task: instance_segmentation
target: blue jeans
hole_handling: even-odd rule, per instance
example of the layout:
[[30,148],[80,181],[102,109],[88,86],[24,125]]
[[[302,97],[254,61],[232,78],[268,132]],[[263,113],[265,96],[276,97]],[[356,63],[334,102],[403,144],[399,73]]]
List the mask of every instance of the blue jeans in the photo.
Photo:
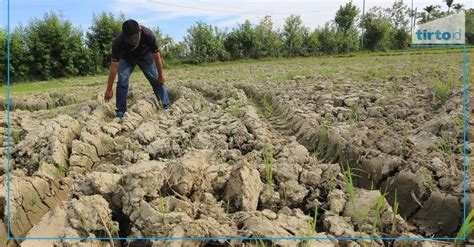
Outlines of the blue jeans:
[[[135,65],[130,64],[124,59],[120,59],[119,63],[118,74],[118,81],[116,89],[116,117],[123,117],[123,116],[127,109],[127,98],[128,90],[129,78],[134,69]],[[161,85],[158,81],[158,75],[156,67],[155,62],[149,63],[142,60],[138,62],[138,65],[151,85],[154,93],[158,100],[161,101],[164,108],[169,108],[170,103],[167,90],[165,84]]]

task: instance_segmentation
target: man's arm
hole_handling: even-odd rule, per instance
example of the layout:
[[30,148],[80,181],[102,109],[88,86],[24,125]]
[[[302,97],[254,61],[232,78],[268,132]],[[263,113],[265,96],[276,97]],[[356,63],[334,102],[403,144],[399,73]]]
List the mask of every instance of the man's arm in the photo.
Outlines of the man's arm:
[[107,102],[112,98],[113,94],[113,86],[118,69],[118,66],[119,62],[112,61],[109,73],[108,79],[106,93],[105,91],[104,98],[105,102]]
[[160,52],[157,52],[153,54],[153,56],[156,66],[158,74],[158,81],[160,84],[164,84],[165,82],[165,78],[163,72],[163,66],[162,61],[160,56]]

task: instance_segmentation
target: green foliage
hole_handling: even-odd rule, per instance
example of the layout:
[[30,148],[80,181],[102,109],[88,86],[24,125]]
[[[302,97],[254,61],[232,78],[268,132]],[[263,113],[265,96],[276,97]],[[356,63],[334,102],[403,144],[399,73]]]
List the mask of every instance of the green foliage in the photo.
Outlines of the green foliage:
[[370,50],[374,51],[379,50],[388,50],[390,47],[391,38],[391,34],[393,31],[393,27],[388,19],[374,12],[369,12],[363,17],[361,24],[365,31],[364,34],[364,48]]
[[[12,33],[11,31],[10,40],[10,82],[29,79],[30,75],[30,58],[28,52],[27,45],[25,41],[25,29],[21,26],[17,26]],[[2,83],[7,83],[7,34],[4,30],[0,30],[0,54],[1,62],[0,60],[1,72],[0,79]]]
[[444,16],[444,14],[441,10],[441,6],[439,5],[428,5],[422,10],[425,12],[421,12],[421,13],[418,18],[421,19],[417,22],[420,24],[422,24],[433,20]]
[[26,28],[26,44],[29,49],[30,63],[30,68],[31,74],[36,75],[38,79],[42,80],[60,77],[64,77],[80,75],[80,70],[85,64],[90,62],[84,57],[85,51],[85,47],[83,46],[82,33],[79,29],[74,28],[69,21],[61,21],[57,15],[52,12],[44,15],[43,19],[33,19]]
[[246,20],[245,22],[228,34],[226,36],[224,42],[225,49],[229,52],[232,59],[253,58],[258,58],[257,30],[251,26],[250,21]]
[[449,14],[454,1],[455,0],[443,0],[446,4],[448,8],[447,14],[448,13]]
[[304,43],[303,37],[305,32],[307,28],[303,26],[302,21],[300,16],[296,15],[292,15],[285,19],[285,23],[283,28],[282,37],[284,45],[284,54],[287,56],[296,56],[304,54],[303,41]]
[[109,67],[111,59],[111,50],[112,42],[117,36],[121,31],[122,22],[126,19],[122,14],[117,18],[114,17],[112,13],[107,13],[103,12],[99,15],[94,14],[93,17],[92,24],[89,31],[86,35],[87,39],[86,43],[90,51],[91,60],[93,64],[94,73],[100,71]]
[[175,43],[172,37],[163,33],[159,27],[156,27],[152,29],[156,38],[157,45],[160,50],[160,55],[165,64],[172,64],[176,63],[184,58],[186,54],[186,47],[184,42]]
[[307,56],[317,55],[318,54],[321,47],[318,37],[318,33],[316,30],[312,32],[310,32],[307,28],[303,33],[303,43],[304,51],[302,55]]
[[355,17],[357,16],[359,12],[358,8],[354,5],[353,6],[352,1],[350,1],[344,6],[340,6],[339,10],[336,13],[335,20],[338,30],[344,33],[346,33],[353,28],[354,28],[355,21]]
[[474,223],[472,220],[472,219],[474,216],[474,210],[471,210],[457,234],[455,242],[455,246],[459,246],[461,240],[467,238],[473,232],[474,228]]
[[373,223],[372,228],[372,232],[375,236],[377,229],[383,228],[382,223],[381,216],[382,212],[382,208],[384,204],[386,198],[386,194],[382,194],[375,199],[375,214]]
[[340,51],[346,52],[358,50],[359,46],[359,37],[357,31],[355,27],[356,16],[358,15],[359,11],[357,7],[350,1],[344,6],[340,6],[339,10],[336,12],[335,21],[338,33],[338,42],[340,45]]
[[262,57],[276,57],[280,55],[283,44],[279,36],[278,32],[273,30],[273,24],[272,20],[270,16],[265,16],[255,28],[257,43],[256,41],[257,47],[256,51],[257,53],[257,57],[261,58]]
[[20,131],[18,131],[12,130],[10,134],[11,134],[11,138],[14,144],[18,144],[22,139],[23,137]]
[[316,30],[316,31],[320,45],[321,52],[325,54],[335,54],[339,52],[339,46],[338,41],[340,36],[338,35],[337,30],[333,27],[331,27],[328,22],[323,28]]
[[466,26],[465,24],[466,30],[466,42],[471,43],[469,44],[474,44],[474,9],[472,8],[466,11]]
[[270,117],[272,114],[274,110],[273,106],[269,97],[270,96],[264,95],[264,97],[262,99],[263,112],[265,117]]
[[271,149],[265,149],[263,153],[263,166],[266,177],[266,182],[267,180],[268,185],[272,186],[273,182],[272,172],[273,160],[273,150]]
[[68,166],[67,162],[63,162],[65,163],[61,163],[57,165],[57,168],[60,173],[65,173],[67,170]]
[[353,175],[351,167],[347,166],[347,167],[343,172],[343,178],[347,188],[346,187],[347,191],[351,205],[353,209],[353,212],[356,212],[355,201],[355,187],[353,181]]
[[221,60],[222,61],[226,61],[229,55],[225,49],[223,43],[223,34],[218,32],[217,28],[207,24],[201,21],[200,21],[186,31],[189,33],[185,39],[186,46],[189,51],[189,62],[195,64],[212,62]]
[[411,36],[410,38],[409,29],[411,11],[406,4],[404,4],[403,0],[398,0],[393,3],[392,7],[385,10],[387,13],[394,29],[392,36],[392,49],[403,49],[409,47]]

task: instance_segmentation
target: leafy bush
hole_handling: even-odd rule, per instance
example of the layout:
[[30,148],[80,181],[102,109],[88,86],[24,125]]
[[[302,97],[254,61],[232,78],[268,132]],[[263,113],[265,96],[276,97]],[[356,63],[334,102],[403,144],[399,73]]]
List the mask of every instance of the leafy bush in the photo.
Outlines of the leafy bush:
[[292,15],[285,19],[285,23],[283,28],[282,37],[284,45],[284,54],[287,56],[296,56],[304,54],[303,41],[304,43],[303,37],[305,32],[307,28],[303,26],[302,21],[300,16],[296,15]]
[[197,64],[200,63],[212,62],[220,60],[223,61],[228,59],[229,55],[225,49],[223,43],[223,34],[218,32],[217,28],[207,24],[201,21],[199,21],[194,25],[187,30],[188,34],[185,39],[185,43],[189,52],[188,60],[191,63]]
[[80,74],[79,68],[89,61],[82,59],[86,49],[83,44],[82,33],[79,29],[74,28],[69,21],[60,21],[57,15],[52,12],[45,14],[43,19],[35,19],[31,21],[26,28],[26,44],[29,50],[30,60],[29,66],[31,75],[36,75],[36,79],[40,79],[44,80],[59,77],[74,76]]
[[91,58],[90,62],[94,63],[94,72],[98,72],[109,67],[111,59],[111,50],[112,42],[121,31],[121,27],[125,17],[121,14],[117,19],[110,13],[103,12],[99,15],[93,15],[92,25],[86,35],[87,39],[86,44],[90,51],[89,54]]

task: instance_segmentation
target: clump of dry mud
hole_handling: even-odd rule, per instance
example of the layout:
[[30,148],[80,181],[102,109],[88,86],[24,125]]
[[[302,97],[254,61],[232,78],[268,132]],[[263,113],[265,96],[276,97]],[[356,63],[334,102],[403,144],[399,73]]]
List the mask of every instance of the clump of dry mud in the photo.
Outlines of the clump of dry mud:
[[[227,85],[206,82],[177,84],[170,86],[173,106],[170,110],[162,110],[146,88],[136,88],[123,122],[113,121],[114,106],[101,102],[101,94],[81,104],[72,112],[48,118],[44,110],[74,101],[57,96],[65,101],[34,108],[26,101],[21,101],[11,114],[12,129],[10,198],[11,232],[14,237],[65,237],[77,239],[65,241],[53,240],[9,242],[11,246],[85,246],[92,243],[114,246],[245,246],[259,243],[245,238],[294,238],[290,240],[264,240],[269,244],[281,246],[403,246],[403,241],[337,240],[333,238],[430,237],[454,237],[462,222],[462,131],[453,119],[462,117],[461,92],[457,93],[443,106],[435,111],[431,109],[429,89],[404,84],[402,100],[393,100],[384,92],[357,90],[341,82],[333,89],[323,84],[309,85],[300,81],[318,79],[299,77],[285,84],[260,84],[243,83]],[[1,119],[2,158],[4,165],[1,170],[2,245],[6,244],[5,226],[7,211],[6,141],[8,121]],[[106,240],[118,238],[173,238],[202,237],[191,240],[134,241]],[[421,246],[439,246],[443,242],[417,242]],[[471,190],[469,186],[468,208],[471,208]],[[83,238],[105,238],[93,242]],[[472,138],[468,135],[468,151],[471,147]],[[315,240],[309,238],[327,238],[331,240]],[[468,132],[474,124],[468,121]]]

